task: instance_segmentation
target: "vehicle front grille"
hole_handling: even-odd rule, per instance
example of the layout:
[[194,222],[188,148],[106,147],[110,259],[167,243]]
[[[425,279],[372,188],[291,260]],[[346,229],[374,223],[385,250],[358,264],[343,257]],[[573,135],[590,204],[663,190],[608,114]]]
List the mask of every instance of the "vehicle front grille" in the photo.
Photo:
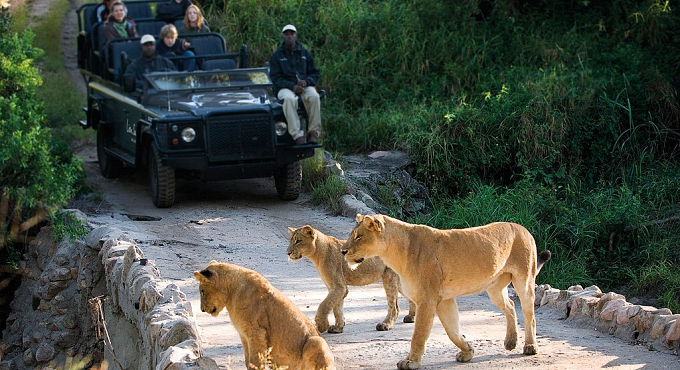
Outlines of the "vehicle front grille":
[[236,116],[218,116],[209,118],[207,124],[209,162],[242,161],[273,158],[275,147],[272,117],[268,114],[245,114]]

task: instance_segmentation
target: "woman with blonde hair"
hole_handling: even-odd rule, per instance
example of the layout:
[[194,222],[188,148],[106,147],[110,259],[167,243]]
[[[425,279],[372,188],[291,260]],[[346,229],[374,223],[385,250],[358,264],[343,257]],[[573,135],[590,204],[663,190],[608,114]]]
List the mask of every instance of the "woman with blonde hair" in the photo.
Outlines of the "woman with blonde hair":
[[[160,32],[160,39],[156,47],[158,54],[165,57],[176,56],[181,56],[192,57],[195,55],[191,49],[191,45],[187,40],[178,38],[178,33],[176,27],[172,24],[168,24],[163,26]],[[179,64],[180,70],[185,70],[190,72],[196,70],[196,62],[195,58],[188,58],[186,59],[180,59]]]
[[104,43],[114,39],[121,38],[137,37],[138,35],[135,22],[131,19],[127,17],[127,9],[123,2],[119,1],[115,1],[111,6],[110,13],[107,20],[103,25],[103,31]]
[[180,30],[180,34],[201,33],[210,32],[210,30],[206,24],[204,18],[200,9],[197,5],[191,5],[187,8],[183,23],[183,24]]

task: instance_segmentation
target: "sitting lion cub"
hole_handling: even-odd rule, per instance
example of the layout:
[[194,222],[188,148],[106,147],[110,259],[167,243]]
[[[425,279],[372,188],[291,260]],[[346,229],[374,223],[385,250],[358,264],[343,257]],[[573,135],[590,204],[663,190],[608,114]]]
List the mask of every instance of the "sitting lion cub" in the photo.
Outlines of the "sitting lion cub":
[[404,293],[416,304],[418,311],[409,356],[397,364],[398,368],[402,370],[419,368],[436,312],[450,339],[462,351],[455,357],[458,362],[466,362],[472,359],[474,351],[460,331],[457,304],[454,298],[486,291],[493,303],[503,311],[506,317],[507,327],[504,345],[507,350],[513,350],[517,343],[517,323],[514,303],[508,296],[507,286],[512,283],[520,299],[526,328],[526,335],[523,354],[532,355],[538,352],[536,340],[536,321],[534,315],[535,278],[542,265],[550,259],[550,252],[546,250],[537,257],[536,245],[533,237],[523,226],[514,223],[498,222],[484,226],[461,229],[442,230],[423,225],[410,224],[384,215],[365,216],[356,215],[357,224],[341,251],[348,262],[354,264],[362,263],[369,257],[378,256],[399,275]]
[[[306,225],[298,229],[289,228],[290,243],[286,253],[294,262],[306,256],[314,265],[329,291],[326,297],[319,306],[315,318],[317,329],[321,332],[342,333],[345,325],[343,313],[343,301],[348,292],[347,286],[362,286],[377,282],[381,277],[386,294],[388,305],[388,313],[383,322],[376,325],[376,330],[381,331],[391,330],[399,314],[399,309],[397,300],[400,289],[399,284],[399,277],[378,258],[372,258],[361,264],[358,268],[353,270],[343,258],[340,248],[345,241],[328,236],[308,225]],[[415,307],[409,300],[409,315],[405,316],[404,322],[412,323],[415,315]],[[327,319],[332,308],[335,318],[335,324],[330,327]]]
[[287,366],[291,370],[335,370],[333,354],[327,343],[318,333],[311,321],[281,292],[277,289],[263,276],[255,271],[232,264],[211,261],[206,269],[193,272],[199,283],[202,311],[217,316],[225,307],[233,323],[240,336],[248,369],[252,363],[257,368],[264,368],[265,364],[260,362],[259,354],[264,354],[271,348],[270,361],[279,366]]

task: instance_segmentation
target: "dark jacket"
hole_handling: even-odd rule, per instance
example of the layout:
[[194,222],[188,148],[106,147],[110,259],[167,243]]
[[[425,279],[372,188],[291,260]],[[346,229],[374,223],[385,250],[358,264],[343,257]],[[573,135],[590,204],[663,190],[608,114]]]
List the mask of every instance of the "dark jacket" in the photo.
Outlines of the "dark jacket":
[[200,28],[196,27],[187,27],[187,26],[183,24],[181,28],[179,29],[178,33],[182,35],[184,34],[201,33],[206,33],[210,32],[210,30],[208,26],[207,27],[205,23],[203,23]]
[[183,39],[177,38],[172,46],[168,47],[163,40],[158,40],[156,43],[156,48],[157,54],[165,57],[172,56],[182,56],[188,49],[184,47]]
[[147,58],[143,56],[136,59],[126,68],[124,76],[135,76],[136,86],[140,89],[143,85],[143,76],[148,73],[166,70],[176,71],[176,67],[171,60],[157,54],[152,58]]
[[179,3],[173,0],[168,1],[170,2],[164,3],[158,3],[156,6],[156,18],[168,21],[172,21],[178,19],[184,18],[186,10],[193,3],[189,0],[183,0]]
[[102,3],[98,4],[92,14],[91,24],[94,24],[101,21],[106,21],[109,15],[109,11],[105,3],[103,1]]
[[276,89],[276,95],[280,89],[287,88],[292,90],[297,83],[297,79],[305,80],[309,86],[316,86],[320,75],[320,71],[315,65],[312,54],[298,41],[295,48],[292,52],[286,48],[284,42],[280,45],[270,58],[270,76]]
[[[118,30],[114,27],[115,19],[111,14],[103,25],[104,29],[103,32],[104,40],[104,44],[108,41],[114,39],[124,37],[119,34]],[[125,17],[124,21],[126,25],[127,37],[137,37],[139,36],[137,32],[135,23],[132,19]]]

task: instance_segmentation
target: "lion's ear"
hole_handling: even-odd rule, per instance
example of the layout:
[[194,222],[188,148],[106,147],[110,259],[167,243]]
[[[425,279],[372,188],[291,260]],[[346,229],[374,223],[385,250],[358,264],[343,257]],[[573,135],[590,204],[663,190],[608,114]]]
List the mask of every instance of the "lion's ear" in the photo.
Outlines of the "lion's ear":
[[219,263],[215,260],[211,260],[209,264],[210,265]]
[[357,214],[355,219],[357,224],[360,224],[364,218],[365,216],[358,213]]
[[379,232],[383,230],[384,226],[384,224],[378,219],[371,216],[365,216],[363,220],[369,230],[374,230]]
[[313,238],[315,234],[315,230],[309,225],[305,225],[304,227],[303,225],[302,231],[304,234],[311,238]]
[[296,229],[289,227],[288,228],[289,236],[293,236],[293,235],[296,230]]
[[207,280],[199,271],[194,271],[194,275],[197,281],[198,280],[199,282],[203,282]]
[[214,276],[214,274],[211,270],[205,269],[204,270],[198,271],[195,272],[194,275],[198,280],[203,282],[208,280]]

